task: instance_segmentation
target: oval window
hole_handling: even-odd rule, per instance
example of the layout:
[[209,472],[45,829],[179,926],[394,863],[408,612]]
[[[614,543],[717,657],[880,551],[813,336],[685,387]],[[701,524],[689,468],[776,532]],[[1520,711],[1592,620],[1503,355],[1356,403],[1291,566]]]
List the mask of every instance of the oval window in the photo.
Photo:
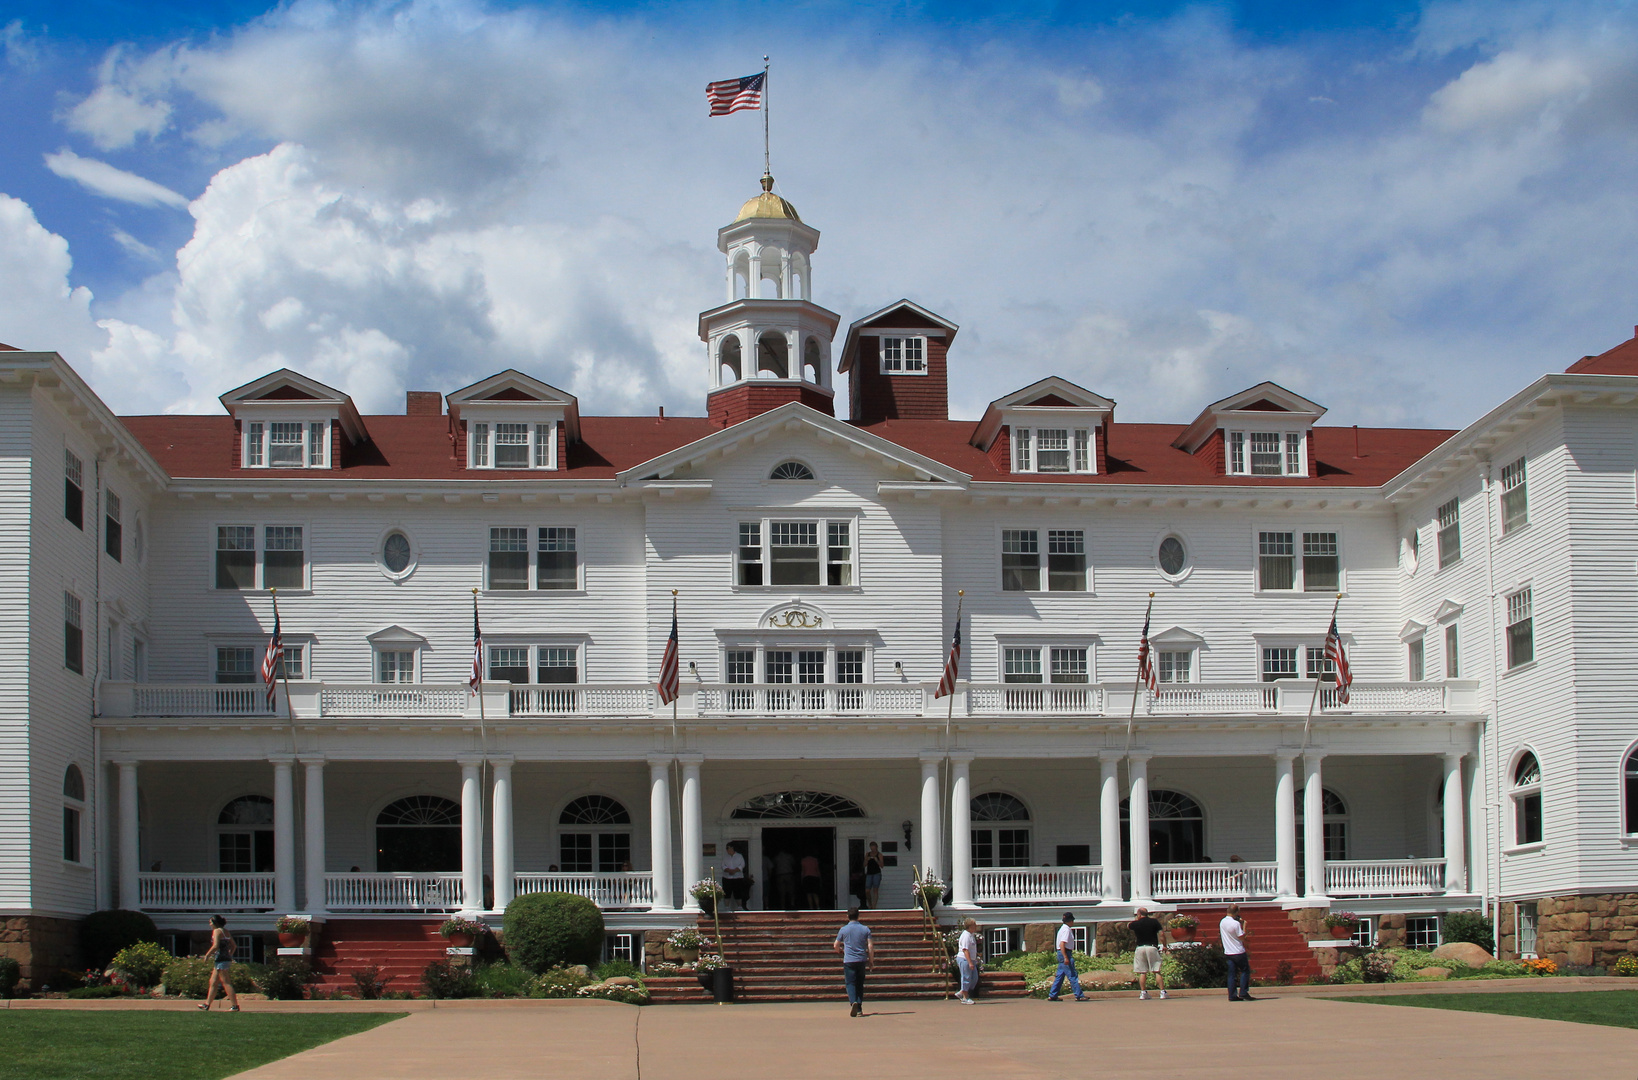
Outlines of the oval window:
[[384,541],[382,552],[382,560],[385,567],[392,573],[402,573],[410,564],[412,552],[408,538],[402,532],[393,532]]
[[1168,576],[1176,576],[1182,572],[1186,564],[1186,549],[1179,537],[1169,536],[1162,540],[1158,550],[1158,559],[1161,570]]

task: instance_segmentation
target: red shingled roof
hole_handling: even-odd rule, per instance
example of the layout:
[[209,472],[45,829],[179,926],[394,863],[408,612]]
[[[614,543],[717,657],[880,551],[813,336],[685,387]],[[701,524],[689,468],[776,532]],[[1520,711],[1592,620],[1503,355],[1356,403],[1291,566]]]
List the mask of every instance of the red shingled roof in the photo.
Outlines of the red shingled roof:
[[[1309,486],[1377,486],[1391,479],[1454,433],[1446,430],[1357,428],[1359,456],[1355,456],[1356,428],[1315,427],[1314,452],[1319,464],[1317,478],[1251,478],[1214,475],[1209,457],[1184,453],[1171,445],[1182,430],[1182,425],[1114,424],[1109,448],[1109,472],[1097,475],[1013,475],[999,471],[991,458],[970,444],[977,421],[887,420],[860,429],[986,481],[1106,484]],[[353,479],[475,479],[450,437],[447,416],[380,415],[363,418],[373,441],[350,450],[344,468],[317,473],[306,470],[254,470],[254,476]],[[585,417],[581,418],[582,441],[569,447],[565,470],[553,476],[570,479],[604,479],[722,429],[707,417]],[[225,478],[248,474],[233,467],[234,423],[229,416],[167,415],[122,418],[127,427],[173,478]],[[535,472],[485,471],[482,477],[539,479]]]
[[1600,355],[1584,357],[1569,367],[1566,373],[1579,374],[1594,374],[1631,376],[1638,375],[1638,327],[1635,327],[1635,336]]

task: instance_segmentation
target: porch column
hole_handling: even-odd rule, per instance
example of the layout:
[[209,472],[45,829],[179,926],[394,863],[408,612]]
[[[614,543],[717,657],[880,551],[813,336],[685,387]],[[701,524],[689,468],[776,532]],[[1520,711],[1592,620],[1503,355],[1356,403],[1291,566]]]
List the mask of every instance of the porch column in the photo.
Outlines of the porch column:
[[298,758],[304,766],[304,845],[305,867],[305,911],[310,914],[323,913],[326,908],[326,872],[324,770],[324,757],[304,757]]
[[119,907],[128,910],[138,910],[140,906],[139,874],[140,866],[137,761],[119,761],[118,806],[119,815],[118,838]]
[[[705,876],[702,851],[701,776],[702,755],[685,755],[680,757],[682,767],[681,822],[682,862],[684,888],[683,907],[688,910],[698,910],[699,902],[687,891]],[[752,875],[747,852],[746,874]],[[726,857],[725,845],[721,856]]]
[[462,779],[461,792],[462,913],[475,914],[483,909],[483,839],[482,832],[483,798],[481,772],[482,757],[461,757],[456,759],[461,768]]
[[921,765],[921,816],[918,840],[922,847],[921,858],[912,862],[920,866],[924,877],[928,873],[938,874],[942,855],[942,833],[940,821],[940,806],[939,771],[941,755],[923,754],[920,759]]
[[1304,855],[1306,899],[1312,906],[1328,905],[1329,899],[1325,894],[1324,826],[1322,773],[1321,764],[1324,753],[1310,750],[1303,753],[1304,786]]
[[1444,851],[1446,861],[1444,885],[1446,892],[1459,892],[1466,890],[1466,836],[1464,806],[1464,790],[1462,766],[1463,754],[1447,752],[1444,756],[1443,823]]
[[269,759],[273,766],[274,776],[274,900],[276,910],[284,914],[298,910],[295,869],[294,787],[294,758],[290,756],[277,756]]
[[1105,899],[1114,900],[1123,898],[1121,876],[1119,804],[1120,806],[1119,773],[1120,754],[1100,753],[1099,758],[1101,773],[1100,802],[1100,855],[1102,874],[1102,894]]
[[492,795],[492,867],[494,880],[492,905],[495,910],[504,910],[514,897],[515,882],[512,775],[513,758],[509,757],[490,759],[494,777]]
[[1129,827],[1131,894],[1130,898],[1133,902],[1148,901],[1151,897],[1151,879],[1149,849],[1150,840],[1149,829],[1147,763],[1151,755],[1136,754],[1128,756],[1129,796]]
[[668,772],[671,763],[669,758],[652,757],[648,759],[650,769],[651,805],[651,869],[653,876],[654,910],[675,910],[671,855],[672,847],[669,781]]
[[1275,752],[1276,781],[1275,810],[1276,896],[1283,899],[1295,896],[1297,888],[1297,858],[1296,841],[1294,759],[1297,751],[1281,749]]
[[950,882],[953,895],[952,905],[956,907],[973,907],[973,897],[970,774],[970,766],[974,755],[967,753],[951,755],[952,780],[951,785],[951,857]]

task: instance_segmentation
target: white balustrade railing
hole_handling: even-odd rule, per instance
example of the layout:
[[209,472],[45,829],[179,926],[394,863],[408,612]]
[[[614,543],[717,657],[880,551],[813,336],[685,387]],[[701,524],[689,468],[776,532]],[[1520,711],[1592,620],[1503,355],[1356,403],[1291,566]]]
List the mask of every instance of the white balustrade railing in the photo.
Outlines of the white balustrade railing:
[[1441,858],[1395,860],[1352,860],[1327,862],[1325,866],[1325,886],[1327,895],[1338,898],[1438,894],[1445,890],[1445,860]]
[[1411,682],[1394,684],[1352,684],[1349,691],[1349,701],[1345,704],[1341,703],[1336,688],[1331,685],[1322,686],[1319,697],[1319,707],[1328,713],[1441,713],[1447,711],[1446,688],[1441,682]]
[[537,685],[513,687],[509,694],[509,711],[511,716],[646,716],[654,712],[655,696],[653,688],[647,685]]
[[270,873],[173,873],[150,872],[138,874],[138,902],[141,909],[155,911],[236,911],[269,910],[274,907],[274,875]]
[[432,872],[428,873],[326,873],[325,878],[326,907],[333,911],[453,911],[462,908],[462,875],[458,872]]
[[136,684],[131,689],[131,715],[135,717],[173,717],[266,715],[272,712],[267,703],[265,685],[257,684]]
[[694,696],[699,715],[815,715],[920,716],[925,709],[926,691],[921,685],[887,684],[705,684],[698,687]]
[[1212,900],[1225,901],[1265,898],[1275,896],[1276,868],[1274,863],[1231,862],[1192,864],[1154,864],[1151,869],[1151,895],[1158,900]]
[[1056,867],[981,868],[971,871],[974,902],[1003,904],[1045,902],[1091,902],[1100,899],[1102,894],[1102,869],[1097,866],[1062,866]]
[[318,697],[320,712],[324,717],[389,717],[462,716],[467,712],[470,700],[468,687],[404,684],[357,684],[345,685],[327,684],[320,689]]
[[515,895],[545,892],[565,892],[585,897],[604,909],[652,907],[654,902],[653,874],[645,871],[618,872],[519,872],[514,875]]
[[1000,715],[1027,714],[1101,716],[1105,710],[1104,687],[1097,685],[1004,684],[1000,685],[975,685],[968,688],[969,712],[974,715]]
[[1182,684],[1161,684],[1159,690],[1150,695],[1148,710],[1151,714],[1236,715],[1278,712],[1280,708],[1280,694],[1277,684],[1231,684],[1186,683]]

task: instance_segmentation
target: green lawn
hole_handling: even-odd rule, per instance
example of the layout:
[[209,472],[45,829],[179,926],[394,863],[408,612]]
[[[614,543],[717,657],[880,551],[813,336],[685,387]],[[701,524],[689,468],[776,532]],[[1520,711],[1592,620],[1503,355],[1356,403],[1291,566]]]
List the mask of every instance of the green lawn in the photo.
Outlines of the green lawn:
[[373,1027],[404,1015],[400,1013],[294,1014],[212,1013],[0,1010],[0,1078],[8,1080],[216,1080]]
[[1597,1025],[1638,1028],[1638,989],[1629,991],[1516,992],[1442,994],[1418,994],[1342,997],[1325,999],[1371,1004],[1444,1009],[1536,1018]]

